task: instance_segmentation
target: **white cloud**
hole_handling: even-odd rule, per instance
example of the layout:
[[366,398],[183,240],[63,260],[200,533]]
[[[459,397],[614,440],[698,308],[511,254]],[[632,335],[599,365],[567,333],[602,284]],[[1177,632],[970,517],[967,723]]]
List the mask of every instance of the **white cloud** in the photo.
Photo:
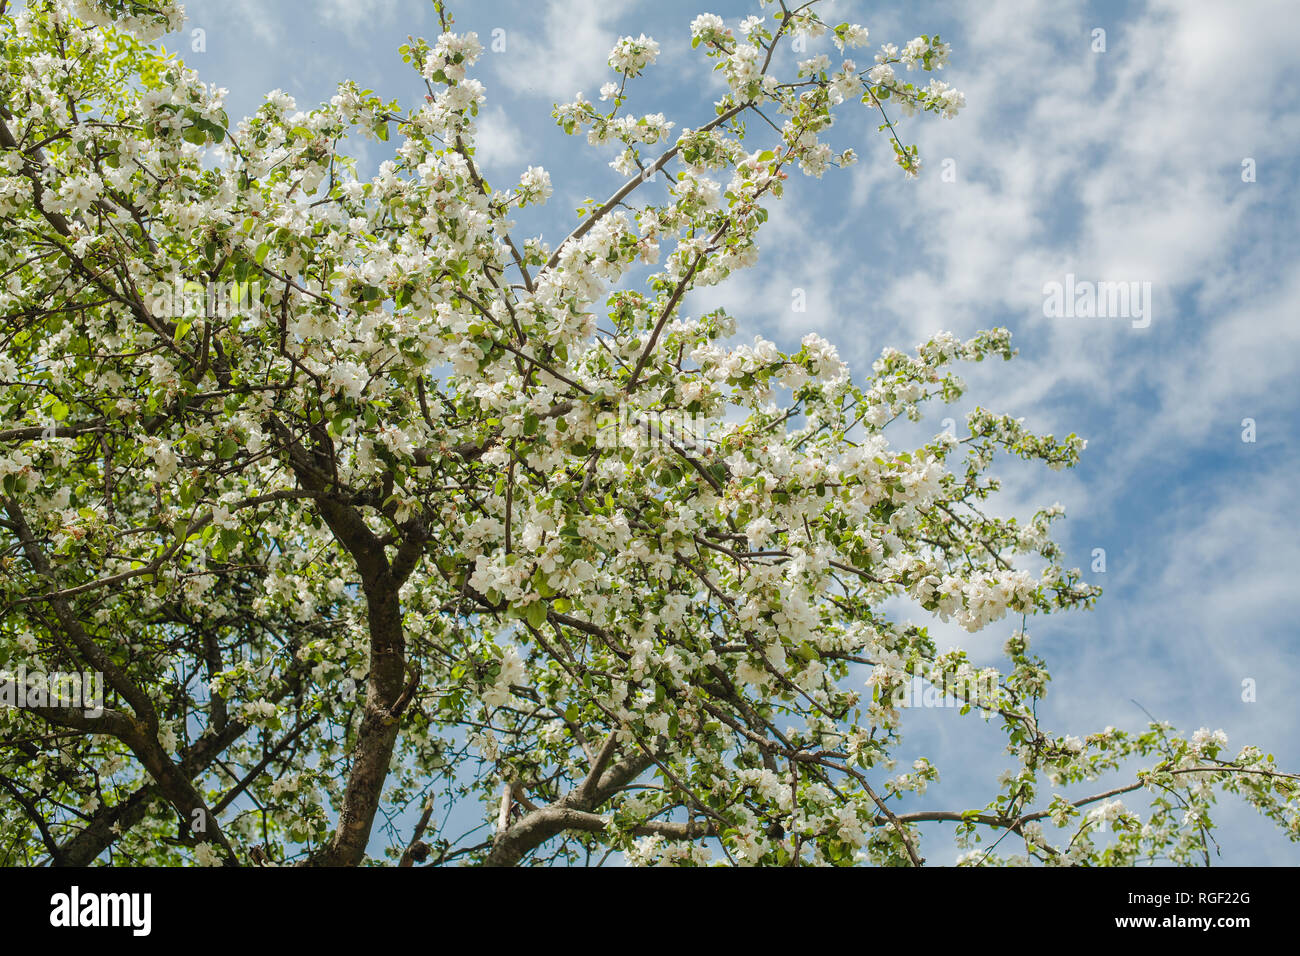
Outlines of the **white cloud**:
[[[271,6],[254,0],[227,0],[219,22],[223,25],[237,22],[263,45],[274,45],[282,35],[283,26],[278,11]],[[208,11],[199,6],[187,19],[185,29],[186,34],[193,27],[208,28],[212,25],[207,22],[211,17],[198,18]]]
[[[1300,12],[1261,3],[1160,2],[1109,23],[1108,53],[1093,53],[1085,13],[1023,0],[1005,0],[956,11],[964,18],[948,78],[967,92],[970,108],[955,122],[908,120],[903,135],[920,141],[930,174],[901,189],[888,162],[866,161],[854,171],[854,204],[883,225],[892,241],[864,278],[907,340],[918,340],[942,327],[964,334],[994,324],[1008,324],[1033,357],[1019,359],[1011,376],[996,369],[978,377],[987,401],[1045,412],[1070,389],[1096,398],[1090,413],[1141,400],[1123,436],[1133,464],[1153,447],[1205,436],[1217,417],[1250,415],[1250,395],[1266,406],[1268,388],[1300,374],[1293,315],[1299,285],[1278,280],[1295,267],[1294,256],[1278,255],[1268,219],[1268,183],[1241,183],[1240,162],[1245,154],[1274,169],[1287,158],[1300,131],[1300,111],[1278,92],[1296,86],[1291,51],[1300,40]],[[1049,320],[1042,317],[1042,285],[1069,273],[1096,280],[1151,280],[1156,311],[1151,329],[1135,330],[1122,320]],[[957,162],[958,182],[944,184],[936,174],[944,156]],[[883,140],[870,143],[875,152],[888,152]]]
[[543,6],[544,13],[540,24],[507,28],[505,53],[493,58],[501,80],[512,89],[547,97],[556,101],[568,101],[580,90],[591,100],[597,99],[599,85],[611,76],[606,56],[618,37],[606,24],[631,6],[630,0],[557,0]]
[[396,13],[396,0],[322,0],[316,5],[322,20],[328,24],[351,32],[358,31],[368,25],[391,23]]
[[479,116],[476,140],[476,159],[483,168],[505,170],[520,163],[525,157],[521,134],[501,107],[492,107]]

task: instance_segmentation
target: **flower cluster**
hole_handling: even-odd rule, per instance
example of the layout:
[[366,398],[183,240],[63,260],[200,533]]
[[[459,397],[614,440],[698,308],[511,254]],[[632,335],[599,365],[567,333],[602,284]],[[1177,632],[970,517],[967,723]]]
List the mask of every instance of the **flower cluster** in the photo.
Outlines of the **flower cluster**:
[[654,63],[660,50],[659,43],[641,33],[636,39],[629,36],[620,38],[610,52],[608,59],[609,67],[628,76],[638,76],[645,67]]
[[[1003,732],[1014,764],[995,784],[989,806],[958,823],[959,843],[991,831],[1023,837],[1024,856],[1005,861],[986,848],[968,862],[1129,863],[1138,858],[1194,859],[1217,790],[1233,791],[1300,837],[1295,785],[1255,748],[1229,761],[1222,733],[1050,733],[1037,718],[1051,676],[1025,634],[1031,616],[1088,607],[1098,595],[1052,540],[1055,504],[1022,521],[996,514],[999,453],[1057,469],[1075,465],[1086,442],[1032,433],[1021,419],[975,407],[962,436],[899,431],[965,392],[954,365],[1014,356],[1006,330],[935,337],[856,370],[818,333],[787,350],[723,308],[693,315],[696,293],[758,263],[763,230],[792,170],[826,177],[857,155],[829,141],[846,109],[876,110],[906,172],[920,163],[893,131],[893,111],[954,116],[965,99],[943,81],[916,87],[899,77],[945,68],[950,48],[935,35],[883,48],[869,70],[837,55],[867,43],[865,26],[823,22],[815,4],[728,26],[711,13],[694,18],[689,35],[727,87],[695,117],[634,112],[635,77],[659,57],[656,41],[623,36],[608,56],[620,82],[554,108],[559,126],[610,152],[627,181],[585,204],[567,236],[517,235],[510,217],[553,196],[551,172],[530,164],[509,189],[490,189],[476,159],[477,119],[488,92],[472,73],[483,47],[437,4],[441,35],[399,51],[429,93],[407,108],[346,82],[327,103],[307,109],[278,89],[241,122],[225,116],[222,92],[141,38],[176,25],[176,5],[119,0],[30,0],[0,61],[6,106],[0,152],[0,435],[0,662],[92,656],[121,700],[94,728],[60,713],[0,709],[3,732],[32,743],[6,757],[44,782],[21,806],[0,792],[0,812],[29,862],[58,840],[73,862],[90,863],[111,848],[148,863],[233,863],[245,845],[269,842],[276,862],[360,863],[379,841],[372,822],[433,799],[456,820],[492,808],[438,850],[447,858],[506,864],[619,850],[638,865],[920,864],[922,816],[892,806],[941,790],[938,760],[895,762],[912,686],[925,702],[950,696]],[[893,612],[900,606],[1006,640],[1003,667],[969,658]],[[1151,809],[1055,793],[1140,762]],[[217,807],[203,841],[159,840],[198,800]],[[212,283],[252,301],[240,311],[154,293]],[[373,176],[340,150],[355,135],[385,144]],[[838,50],[785,57],[790,39]],[[393,860],[425,844],[402,839]],[[482,839],[480,821],[511,839]]]

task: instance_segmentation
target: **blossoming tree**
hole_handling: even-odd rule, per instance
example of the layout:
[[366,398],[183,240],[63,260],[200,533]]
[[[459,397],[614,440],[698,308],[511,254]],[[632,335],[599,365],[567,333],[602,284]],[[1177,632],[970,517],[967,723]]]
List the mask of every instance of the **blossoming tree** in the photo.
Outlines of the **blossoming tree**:
[[[1021,522],[995,516],[999,452],[1059,468],[1074,465],[1084,442],[1030,434],[1017,419],[976,409],[964,430],[906,450],[889,442],[890,423],[963,393],[955,363],[1013,357],[1006,330],[933,338],[910,354],[889,350],[858,380],[817,334],[789,354],[767,341],[733,344],[745,317],[682,314],[684,296],[755,263],[762,226],[790,171],[817,176],[856,157],[825,142],[841,110],[871,110],[908,176],[921,162],[893,124],[901,115],[958,113],[964,97],[938,78],[950,48],[934,35],[849,60],[868,30],[781,3],[731,29],[708,13],[690,23],[692,45],[724,75],[729,92],[683,126],[631,111],[632,81],[653,66],[659,46],[646,36],[618,40],[599,104],[579,97],[553,113],[564,130],[616,148],[625,186],[586,207],[562,241],[512,237],[511,215],[550,196],[549,174],[532,166],[508,187],[490,186],[475,160],[475,119],[485,92],[469,73],[482,47],[436,4],[444,33],[401,50],[427,93],[412,110],[344,82],[329,103],[304,111],[275,91],[248,120],[230,123],[219,91],[153,44],[183,21],[172,0],[32,0],[19,12],[4,1],[0,110],[0,664],[10,682],[66,671],[101,673],[108,696],[99,714],[26,689],[25,706],[0,710],[0,807],[7,864],[479,862],[599,861],[615,851],[631,862],[920,865],[936,824],[953,824],[970,862],[1117,863],[1205,859],[1215,793],[1236,793],[1300,838],[1296,780],[1255,747],[1231,755],[1221,734],[1104,729],[1081,738],[1053,733],[1035,717],[1049,678],[1023,630],[1030,615],[1087,606],[1097,597],[1048,536],[1059,506]],[[945,812],[910,809],[907,797],[940,779],[929,759],[895,767],[910,681],[963,692],[963,708],[1003,734],[1019,769],[991,782],[986,802]],[[966,628],[1006,627],[1006,667],[982,669],[881,609],[898,595]],[[342,150],[357,135],[386,141],[392,156],[367,180]],[[783,44],[819,37],[836,52],[790,63]],[[1121,770],[1122,782],[1067,799],[1065,789]]]

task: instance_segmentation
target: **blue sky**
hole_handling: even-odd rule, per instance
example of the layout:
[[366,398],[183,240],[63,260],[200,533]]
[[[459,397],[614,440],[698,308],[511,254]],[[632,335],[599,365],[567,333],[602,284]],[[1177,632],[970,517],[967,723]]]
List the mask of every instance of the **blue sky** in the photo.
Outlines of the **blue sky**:
[[[830,0],[822,16],[867,25],[873,45],[938,32],[954,49],[943,78],[966,92],[968,107],[955,121],[919,118],[902,123],[904,140],[919,143],[926,170],[916,182],[903,179],[871,114],[846,110],[829,137],[832,146],[856,148],[862,162],[818,181],[794,176],[763,237],[759,266],[686,300],[688,315],[725,304],[747,338],[762,333],[788,348],[815,329],[863,372],[883,346],[909,349],[940,328],[962,335],[1000,324],[1012,329],[1021,354],[1014,362],[967,367],[968,402],[1022,417],[1039,431],[1080,434],[1090,441],[1081,466],[1069,474],[1006,466],[1003,511],[1023,515],[1059,500],[1069,516],[1058,532],[1072,563],[1088,571],[1094,547],[1106,549],[1107,573],[1085,575],[1106,590],[1095,612],[1030,621],[1035,650],[1047,658],[1055,678],[1043,712],[1051,729],[1082,735],[1110,724],[1138,730],[1148,712],[1185,730],[1224,728],[1233,747],[1256,743],[1292,769],[1300,768],[1300,653],[1295,615],[1300,538],[1294,492],[1300,456],[1299,314],[1300,4],[1203,0],[1066,4],[1042,0],[888,4]],[[506,184],[530,164],[548,167],[556,187],[550,204],[515,230],[556,241],[569,231],[573,207],[622,185],[606,154],[559,132],[549,108],[581,89],[592,100],[610,75],[604,59],[617,35],[647,33],[663,45],[659,62],[634,86],[633,111],[663,112],[680,127],[702,123],[722,88],[702,56],[690,50],[687,25],[697,12],[717,12],[733,26],[758,3],[627,0],[564,0],[548,3],[479,1],[450,4],[459,30],[504,31],[505,51],[485,54],[476,74],[488,89],[478,142],[489,180]],[[410,104],[424,89],[395,51],[408,35],[437,36],[436,18],[427,0],[189,0],[187,31],[168,44],[209,81],[228,88],[231,119],[253,111],[266,91],[281,87],[306,107],[327,98],[345,77]],[[943,776],[926,801],[959,809],[978,802],[1006,761],[996,733],[950,711],[917,712],[903,752],[932,756]],[[1151,321],[1044,317],[1043,286],[1069,273],[1081,280],[1151,282]],[[1222,863],[1300,865],[1300,850],[1243,805],[1220,807]],[[935,622],[931,630],[991,664],[1010,630],[1007,621],[973,637]],[[372,172],[383,144],[363,143],[353,150]],[[926,845],[932,861],[950,858],[945,839]],[[806,290],[807,312],[790,310],[794,288]],[[1241,441],[1245,418],[1256,421],[1257,441]],[[1256,681],[1256,702],[1240,699],[1244,679]],[[204,30],[205,51],[191,51],[192,28]],[[1256,182],[1242,181],[1245,159],[1254,160]],[[1096,28],[1106,30],[1106,51],[1093,50]],[[829,42],[812,41],[809,51],[835,53]],[[925,437],[918,431],[895,436],[903,444]],[[928,431],[952,411],[936,409]],[[947,158],[956,181],[939,176]]]

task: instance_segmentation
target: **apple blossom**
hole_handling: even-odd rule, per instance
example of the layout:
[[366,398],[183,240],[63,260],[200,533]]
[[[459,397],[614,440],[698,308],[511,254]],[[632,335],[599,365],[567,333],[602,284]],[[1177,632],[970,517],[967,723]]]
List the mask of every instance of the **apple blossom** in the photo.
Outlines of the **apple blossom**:
[[[1027,632],[1031,616],[1087,608],[1099,597],[1050,536],[1059,505],[1021,521],[997,515],[999,455],[1068,469],[1086,442],[1033,433],[1020,418],[976,407],[963,430],[904,448],[894,426],[964,394],[956,363],[1012,359],[1006,330],[936,336],[856,371],[817,333],[788,353],[723,308],[687,316],[687,295],[756,265],[765,224],[792,171],[828,178],[857,154],[836,139],[845,110],[871,110],[905,174],[919,173],[917,149],[900,138],[898,115],[957,116],[966,98],[946,83],[910,84],[899,77],[945,68],[952,51],[935,35],[881,48],[870,68],[817,52],[783,75],[774,52],[793,36],[842,49],[866,44],[865,26],[824,22],[815,3],[743,20],[735,33],[711,13],[689,22],[692,47],[726,79],[724,95],[687,117],[625,111],[660,45],[646,36],[620,38],[607,59],[621,82],[554,107],[556,124],[604,151],[628,182],[583,212],[563,238],[514,236],[511,215],[552,197],[551,172],[530,164],[507,189],[490,188],[475,158],[478,116],[490,93],[472,73],[483,47],[438,5],[441,35],[400,48],[428,95],[410,109],[346,82],[316,107],[274,90],[251,116],[232,122],[219,89],[152,44],[183,20],[172,0],[32,0],[3,20],[0,85],[0,673],[49,660],[103,673],[110,699],[99,719],[55,706],[0,710],[1,809],[9,841],[3,863],[91,863],[112,853],[150,864],[251,862],[255,843],[275,862],[351,866],[380,855],[378,817],[407,822],[388,859],[493,864],[580,860],[595,850],[647,865],[921,864],[932,823],[954,822],[973,863],[1096,864],[1200,860],[1215,794],[1233,792],[1300,839],[1297,784],[1256,747],[1232,754],[1218,731],[1180,737],[1167,725],[1066,736],[1040,725],[1037,706],[1051,679]],[[939,760],[897,761],[912,681],[953,696],[1004,738],[1012,767],[978,807],[909,810],[908,795],[943,793]],[[885,609],[896,601],[1005,641],[1002,667],[981,667]],[[370,137],[388,151],[370,178],[342,151],[349,136]],[[153,294],[154,288],[224,288],[232,308]],[[432,805],[475,817],[465,833],[427,833]],[[1085,797],[1061,792],[1119,771],[1130,783]],[[1017,852],[998,857],[995,841],[1010,833]],[[661,169],[667,188],[641,189]]]

